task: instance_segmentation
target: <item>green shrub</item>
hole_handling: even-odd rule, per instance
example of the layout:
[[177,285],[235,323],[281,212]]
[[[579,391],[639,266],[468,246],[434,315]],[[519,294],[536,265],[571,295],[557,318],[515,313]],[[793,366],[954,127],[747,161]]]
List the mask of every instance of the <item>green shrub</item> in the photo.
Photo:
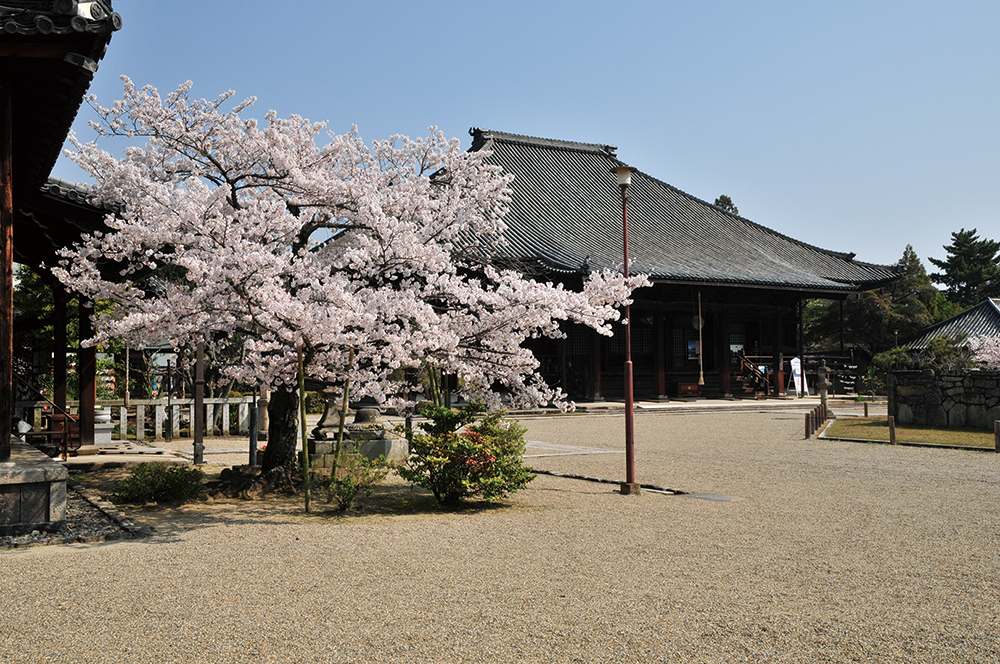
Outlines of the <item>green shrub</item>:
[[341,454],[335,478],[331,478],[327,486],[329,502],[336,502],[341,511],[345,511],[354,505],[359,497],[370,495],[373,485],[383,480],[391,469],[383,456],[371,461],[359,454],[351,452]]
[[320,414],[324,413],[326,401],[322,393],[320,392],[306,392],[305,403],[305,407],[307,414]]
[[[482,410],[482,403],[474,403],[456,412],[430,403],[421,408],[421,413],[432,421],[420,427],[426,433],[414,435],[411,445],[411,456],[398,472],[402,478],[430,490],[441,504],[455,503],[464,498],[480,496],[488,500],[497,500],[526,486],[535,477],[521,464],[525,446],[523,435],[526,430],[513,422],[503,418],[501,413],[490,414],[470,425]],[[468,424],[464,432],[458,430]]]
[[204,490],[202,483],[203,473],[200,469],[178,466],[171,466],[161,463],[141,464],[130,470],[130,476],[122,479],[116,483],[111,497],[114,502],[123,503],[168,502],[183,502],[200,496]]

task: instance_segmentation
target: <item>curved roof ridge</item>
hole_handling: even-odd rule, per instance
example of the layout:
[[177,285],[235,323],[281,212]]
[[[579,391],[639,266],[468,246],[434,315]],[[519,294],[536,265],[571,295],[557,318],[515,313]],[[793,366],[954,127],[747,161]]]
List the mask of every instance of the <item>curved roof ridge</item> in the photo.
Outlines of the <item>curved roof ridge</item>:
[[482,145],[497,140],[507,143],[516,143],[541,147],[545,147],[582,152],[590,152],[603,154],[616,159],[617,146],[568,141],[531,136],[491,130],[477,127],[471,127],[468,132],[473,139],[472,151],[481,149]]

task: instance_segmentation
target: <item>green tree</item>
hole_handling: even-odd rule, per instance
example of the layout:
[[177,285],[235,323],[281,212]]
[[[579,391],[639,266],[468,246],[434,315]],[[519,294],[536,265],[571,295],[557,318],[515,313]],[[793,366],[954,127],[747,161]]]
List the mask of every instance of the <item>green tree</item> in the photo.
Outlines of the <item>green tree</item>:
[[[51,397],[52,379],[53,327],[54,298],[52,288],[27,266],[17,264],[15,271],[17,281],[14,291],[14,368],[18,375],[34,387],[44,390],[47,396]],[[64,305],[67,310],[67,346],[76,347],[78,338],[77,299],[71,298]],[[76,397],[77,389],[75,372],[68,376],[68,391],[71,399]],[[24,384],[18,383],[19,398],[30,399],[38,396],[26,390]]]
[[930,274],[931,279],[946,286],[945,294],[949,300],[964,309],[973,306],[986,298],[1000,296],[1000,265],[997,260],[1000,249],[1000,242],[979,237],[975,228],[968,230],[962,229],[957,232],[952,232],[952,244],[943,246],[948,256],[942,260],[928,258],[930,262],[942,271]]
[[739,215],[739,210],[728,195],[723,194],[716,198],[714,202],[715,206],[731,213],[735,215]]
[[925,348],[916,351],[907,346],[896,347],[878,354],[873,359],[873,364],[884,371],[896,369],[929,369],[939,372],[963,372],[974,366],[973,352],[963,334],[956,338],[942,336],[931,339]]
[[915,335],[919,330],[957,313],[956,307],[944,299],[934,285],[911,245],[907,245],[897,265],[901,274],[897,280],[881,288],[861,293],[844,301],[828,300],[814,300],[808,303],[804,316],[806,339],[811,347],[823,350],[835,350],[839,348],[841,329],[841,308],[843,311],[843,332],[845,344],[860,348],[870,357],[894,347],[900,342]]

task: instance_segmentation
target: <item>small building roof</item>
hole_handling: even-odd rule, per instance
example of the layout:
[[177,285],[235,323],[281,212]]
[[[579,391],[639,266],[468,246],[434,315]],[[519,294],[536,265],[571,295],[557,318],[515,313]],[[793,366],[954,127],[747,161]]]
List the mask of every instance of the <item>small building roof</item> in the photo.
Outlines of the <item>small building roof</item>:
[[1000,298],[988,298],[978,304],[963,311],[950,318],[923,329],[914,339],[906,344],[912,349],[921,349],[926,348],[932,339],[943,336],[955,339],[962,337],[969,340],[979,337],[1000,337]]
[[[786,236],[699,199],[638,170],[632,177],[628,205],[630,272],[649,274],[653,282],[681,284],[750,287],[801,291],[816,296],[835,296],[876,287],[897,278],[897,267],[855,261],[854,255],[824,250]],[[544,139],[472,127],[472,150],[492,150],[488,161],[515,175],[505,237],[508,244],[497,249],[501,256],[512,260],[537,262],[545,272],[570,274],[617,267],[622,264],[621,198],[612,168],[621,165],[614,146]]]

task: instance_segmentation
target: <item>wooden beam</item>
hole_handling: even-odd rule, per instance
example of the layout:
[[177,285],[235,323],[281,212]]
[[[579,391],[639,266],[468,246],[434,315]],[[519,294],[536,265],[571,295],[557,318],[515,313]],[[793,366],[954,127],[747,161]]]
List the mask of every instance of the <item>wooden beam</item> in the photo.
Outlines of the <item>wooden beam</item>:
[[29,36],[14,36],[6,34],[0,44],[0,57],[10,58],[62,60],[69,53],[89,53],[93,48],[93,36],[88,33],[69,35]]
[[8,75],[4,71],[4,77],[0,84],[0,463],[9,460],[11,453],[11,429],[14,403],[12,358],[13,354],[13,225],[12,160],[12,94]]

